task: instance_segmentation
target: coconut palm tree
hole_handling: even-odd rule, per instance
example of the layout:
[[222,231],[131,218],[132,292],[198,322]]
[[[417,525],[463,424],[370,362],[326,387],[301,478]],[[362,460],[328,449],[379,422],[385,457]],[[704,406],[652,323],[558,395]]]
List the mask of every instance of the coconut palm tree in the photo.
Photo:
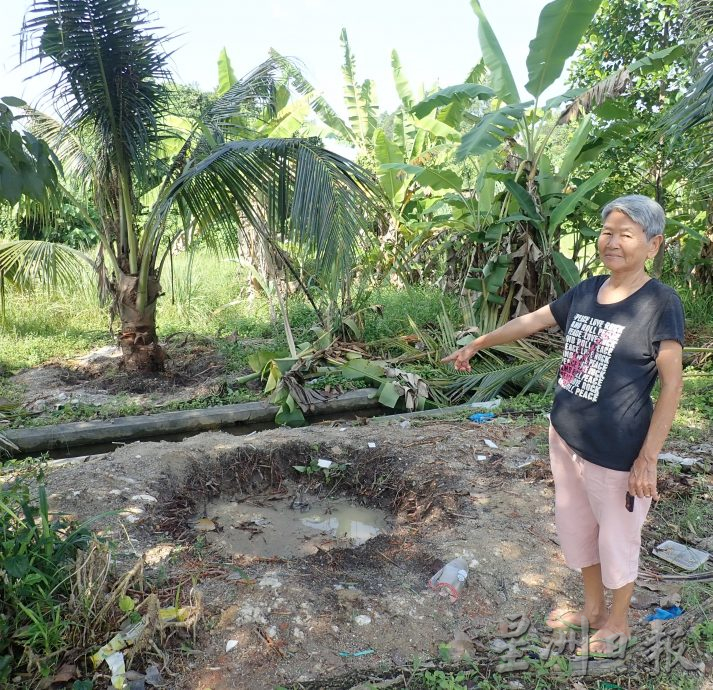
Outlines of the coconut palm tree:
[[[369,174],[351,161],[323,148],[317,139],[259,138],[249,123],[274,113],[278,62],[269,60],[232,86],[205,111],[187,134],[171,131],[162,116],[167,112],[170,77],[164,38],[156,34],[151,17],[132,0],[34,0],[23,25],[23,58],[39,60],[39,73],[56,73],[50,95],[63,123],[47,141],[66,154],[65,168],[85,181],[101,220],[97,224],[86,214],[100,238],[100,257],[110,278],[108,282],[121,325],[120,341],[126,366],[133,370],[161,370],[164,356],[156,335],[156,303],[161,294],[160,278],[165,259],[175,238],[191,228],[190,236],[234,238],[248,226],[271,242],[286,236],[314,255],[318,265],[347,271],[354,262],[359,242],[364,240],[379,203],[376,186]],[[184,143],[170,161],[165,162],[163,142],[181,135]]]

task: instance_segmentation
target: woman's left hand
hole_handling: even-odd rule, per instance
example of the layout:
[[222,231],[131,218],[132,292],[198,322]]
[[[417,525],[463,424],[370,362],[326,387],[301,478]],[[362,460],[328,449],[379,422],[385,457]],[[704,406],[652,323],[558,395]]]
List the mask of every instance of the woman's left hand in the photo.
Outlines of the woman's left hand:
[[657,501],[659,497],[657,491],[657,464],[656,459],[651,460],[645,456],[640,454],[633,463],[630,473],[628,487],[629,493],[633,496],[641,498],[646,498],[650,497]]

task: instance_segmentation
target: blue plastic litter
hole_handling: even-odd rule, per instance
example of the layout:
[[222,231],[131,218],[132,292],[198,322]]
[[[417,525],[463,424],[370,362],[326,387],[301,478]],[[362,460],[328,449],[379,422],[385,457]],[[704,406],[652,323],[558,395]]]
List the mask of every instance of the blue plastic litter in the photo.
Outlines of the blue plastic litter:
[[374,653],[374,649],[366,649],[360,651],[354,652],[340,651],[338,654],[343,657],[359,657],[367,655]]
[[495,417],[494,413],[475,413],[469,417],[469,421],[470,420],[474,422],[479,423],[485,422]]
[[684,610],[677,606],[672,606],[665,608],[656,608],[654,613],[649,615],[645,619],[646,621],[661,620],[668,620],[681,616]]

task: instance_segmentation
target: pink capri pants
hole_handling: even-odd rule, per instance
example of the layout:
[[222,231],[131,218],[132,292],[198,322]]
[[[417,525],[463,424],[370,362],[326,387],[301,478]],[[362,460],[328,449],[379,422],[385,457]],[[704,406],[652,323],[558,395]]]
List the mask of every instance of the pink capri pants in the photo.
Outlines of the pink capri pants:
[[551,466],[555,484],[555,520],[560,543],[567,565],[575,570],[601,563],[602,581],[607,589],[617,589],[636,580],[638,573],[639,554],[641,542],[641,530],[651,503],[651,498],[635,498],[633,512],[628,512],[624,504],[628,486],[629,472],[607,469],[583,459],[570,448],[550,425],[549,444]]

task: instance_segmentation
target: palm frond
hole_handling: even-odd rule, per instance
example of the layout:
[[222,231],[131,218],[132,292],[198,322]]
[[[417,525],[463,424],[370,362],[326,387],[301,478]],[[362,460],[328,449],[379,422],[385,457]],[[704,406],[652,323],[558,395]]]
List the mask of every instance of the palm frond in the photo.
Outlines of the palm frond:
[[250,225],[272,242],[277,236],[290,239],[315,256],[319,270],[328,266],[343,272],[351,270],[358,248],[370,242],[372,224],[381,206],[377,183],[368,172],[351,161],[321,147],[314,140],[294,139],[261,139],[263,140],[228,142],[199,162],[188,167],[173,184],[160,204],[158,218],[165,215],[175,199],[180,197],[206,232],[222,226],[236,230]]
[[632,82],[630,73],[625,66],[597,83],[575,98],[561,114],[558,120],[559,125],[566,124],[589,112],[607,100],[618,97],[626,92]]
[[163,185],[164,189],[178,177],[188,165],[204,158],[230,138],[256,139],[256,132],[251,123],[263,113],[275,113],[275,104],[276,76],[279,66],[276,60],[267,60],[241,79],[237,81],[211,105],[206,112],[197,114],[196,125],[186,138],[183,145],[172,161]]
[[221,95],[200,118],[213,132],[220,132],[223,136],[244,137],[254,134],[255,130],[250,124],[250,120],[264,120],[265,116],[273,118],[277,111],[275,98],[277,82],[281,64],[273,59],[268,59],[232,85],[225,93]]
[[561,355],[545,355],[531,361],[518,361],[508,364],[491,352],[485,351],[477,362],[473,363],[473,373],[458,376],[454,382],[446,386],[445,391],[452,402],[461,401],[469,395],[472,402],[487,400],[497,396],[501,391],[512,393],[524,393],[535,387],[548,388],[553,384],[555,375],[561,361]]
[[26,126],[33,134],[46,142],[61,162],[63,171],[83,186],[90,183],[97,165],[92,151],[82,141],[78,134],[50,115],[34,108],[26,107],[24,111],[28,121]]
[[100,143],[99,154],[106,159],[104,168],[130,170],[141,178],[147,171],[147,164],[160,136],[159,115],[164,111],[168,96],[162,83],[171,79],[166,67],[168,55],[162,48],[164,38],[150,33],[154,28],[148,13],[134,3],[123,0],[35,0],[26,14],[22,32],[21,55],[25,55],[30,45],[36,49],[35,60],[50,62],[38,72],[50,73],[59,68],[48,93],[67,126],[72,129],[88,127],[93,131]]
[[309,98],[311,107],[324,123],[346,141],[354,143],[355,139],[354,134],[322,95],[318,94],[312,84],[306,79],[297,65],[271,48],[270,55],[279,64],[282,71],[288,77],[291,84],[298,93]]
[[79,251],[58,243],[35,240],[14,240],[0,243],[0,270],[5,278],[11,280],[19,289],[30,290],[39,285],[47,289],[51,289],[62,286],[69,287],[76,285],[83,271],[92,267],[92,259]]
[[709,0],[683,0],[681,12],[684,18],[684,28],[694,47],[691,53],[691,73],[694,81],[691,87],[683,96],[680,101],[661,118],[658,128],[677,137],[696,126],[709,124],[713,118],[713,7]]

